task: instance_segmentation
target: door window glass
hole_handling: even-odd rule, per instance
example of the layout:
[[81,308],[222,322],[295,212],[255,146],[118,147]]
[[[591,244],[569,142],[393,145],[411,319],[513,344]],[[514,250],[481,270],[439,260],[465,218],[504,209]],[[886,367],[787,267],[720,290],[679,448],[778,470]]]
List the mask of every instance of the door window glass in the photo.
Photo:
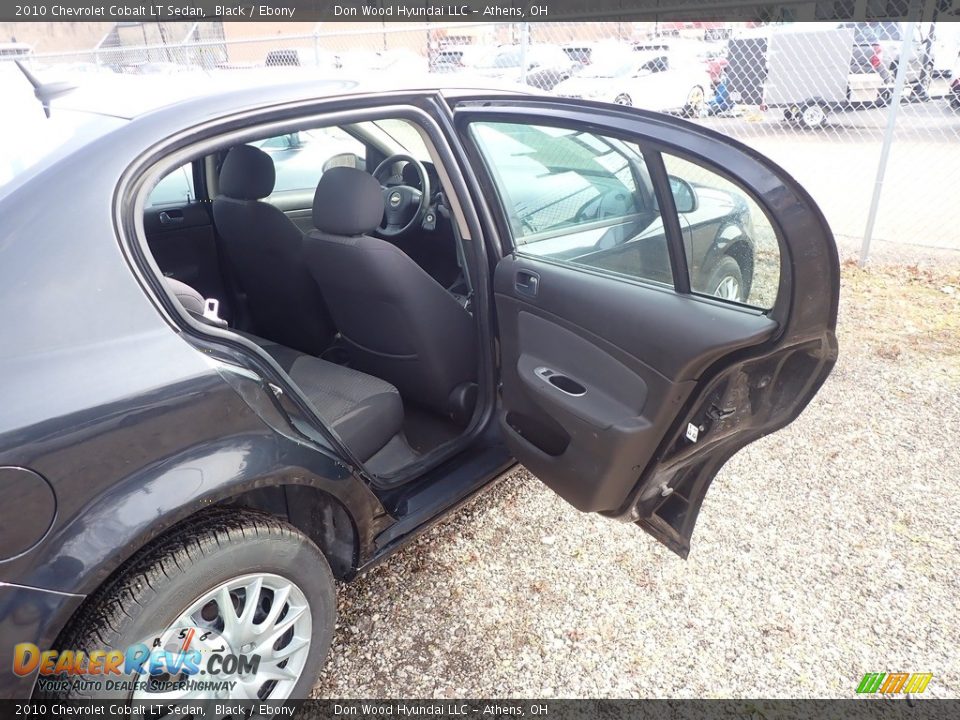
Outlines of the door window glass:
[[148,206],[179,205],[189,204],[195,197],[193,179],[192,165],[188,163],[165,175],[155,186],[148,199]]
[[634,148],[618,140],[578,130],[515,123],[481,122],[471,125],[472,134],[485,159],[509,221],[516,248],[520,253],[673,285],[663,225],[643,156]]
[[780,253],[778,240],[771,224],[757,203],[738,185],[708,169],[678,157],[664,154],[663,158],[680,221],[693,293],[707,295],[764,309],[772,308],[776,300],[780,276]]

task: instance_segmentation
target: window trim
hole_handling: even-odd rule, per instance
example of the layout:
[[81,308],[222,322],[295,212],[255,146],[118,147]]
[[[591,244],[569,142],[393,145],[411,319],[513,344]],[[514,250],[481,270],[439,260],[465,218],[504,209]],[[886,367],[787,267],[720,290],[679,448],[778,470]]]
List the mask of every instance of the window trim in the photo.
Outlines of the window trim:
[[[674,289],[679,293],[690,295],[693,294],[686,251],[683,240],[683,230],[680,223],[680,216],[669,183],[669,178],[661,152],[647,148],[645,143],[637,143],[641,151],[650,174],[664,226],[668,253],[670,260]],[[667,217],[663,216],[666,211]]]
[[[723,306],[757,310],[777,321],[782,322],[776,313],[780,298],[789,296],[792,277],[789,261],[790,248],[783,236],[781,227],[767,212],[765,204],[738,180],[718,166],[684,152],[680,149],[674,149],[652,141],[651,147],[662,156],[666,154],[700,167],[720,177],[733,185],[754,203],[773,232],[777,243],[779,265],[777,291],[773,304],[769,309],[729,300],[722,300]],[[691,295],[703,298],[711,298],[715,297],[691,289]]]
[[[558,116],[545,116],[537,102],[490,107],[476,101],[468,102],[456,108],[460,114],[455,125],[461,138],[469,141],[464,145],[472,162],[481,161],[485,176],[483,186],[492,191],[493,199],[488,198],[500,211],[496,222],[505,256],[514,253],[540,260],[551,259],[521,252],[514,239],[512,229],[506,219],[509,213],[504,206],[485,156],[476,143],[469,128],[476,122],[496,122],[547,126],[570,130],[572,125],[579,125],[578,129],[638,146],[644,152],[666,153],[702,167],[730,182],[755,203],[772,229],[777,242],[779,261],[779,275],[776,294],[772,307],[763,308],[718,298],[690,290],[686,296],[722,307],[750,314],[767,316],[782,325],[790,311],[793,277],[791,266],[791,249],[784,236],[783,229],[777,220],[766,211],[764,203],[738,179],[708,157],[690,153],[682,146],[672,144],[643,133],[624,129],[613,123],[597,122],[585,122],[580,116],[590,108],[580,106],[564,107]],[[637,277],[635,280],[648,283],[652,287],[664,287],[662,283]],[[641,122],[667,124],[660,120],[643,116]],[[616,280],[625,278],[602,270],[603,276]],[[564,266],[584,270],[583,266],[562,262]],[[622,123],[622,118],[612,116],[610,120]],[[610,113],[617,112],[617,108],[610,106]],[[689,271],[686,277],[689,285]],[[682,230],[680,240],[682,246]]]

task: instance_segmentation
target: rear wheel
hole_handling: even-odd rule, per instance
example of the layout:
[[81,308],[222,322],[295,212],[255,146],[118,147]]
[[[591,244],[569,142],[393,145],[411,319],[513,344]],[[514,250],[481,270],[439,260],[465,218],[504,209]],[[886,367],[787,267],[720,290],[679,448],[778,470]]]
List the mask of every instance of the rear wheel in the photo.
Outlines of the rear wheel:
[[632,100],[630,96],[626,94],[620,94],[615,97],[614,102],[616,104],[626,106],[633,106]]
[[165,667],[151,674],[149,660],[139,674],[115,676],[130,685],[119,690],[71,684],[69,688],[47,692],[38,683],[38,696],[58,698],[116,698],[163,703],[206,699],[279,701],[308,695],[329,650],[335,619],[335,596],[333,576],[320,549],[294,527],[264,514],[235,509],[213,512],[167,536],[135,558],[121,573],[92,596],[59,640],[58,648],[86,650],[124,650],[141,644],[177,659],[189,650],[195,667]]
[[706,278],[705,287],[708,293],[716,297],[737,302],[747,302],[746,289],[742,271],[738,262],[730,256],[723,256]]
[[804,127],[814,129],[821,128],[826,124],[827,114],[825,108],[820,103],[812,102],[805,105],[801,110],[798,117],[800,124]]

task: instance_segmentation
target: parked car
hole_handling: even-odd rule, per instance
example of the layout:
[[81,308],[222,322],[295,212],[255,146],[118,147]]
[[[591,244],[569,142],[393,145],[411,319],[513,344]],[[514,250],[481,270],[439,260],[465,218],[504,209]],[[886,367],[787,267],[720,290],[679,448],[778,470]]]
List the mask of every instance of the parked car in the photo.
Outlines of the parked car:
[[588,98],[665,112],[676,112],[695,117],[700,115],[710,94],[712,83],[705,66],[696,59],[678,54],[665,54],[659,51],[629,53],[619,57],[596,62],[582,69],[573,77],[558,84],[554,89],[555,93],[563,97]]
[[722,42],[706,42],[688,38],[670,37],[661,37],[638,41],[633,43],[633,51],[643,53],[658,52],[673,57],[684,59],[688,62],[702,63],[710,76],[711,82],[716,83],[727,64],[726,55],[726,44]]
[[594,43],[572,43],[562,46],[562,49],[574,66],[579,68],[590,64],[593,60],[593,55],[595,48]]
[[498,47],[496,51],[477,60],[473,66],[473,72],[481,76],[522,83],[545,90],[551,90],[560,82],[570,77],[574,71],[575,65],[561,48],[553,45],[532,44],[525,48],[518,45],[505,45]]
[[468,71],[485,56],[495,53],[497,48],[474,45],[459,45],[457,46],[449,46],[439,49],[435,54],[430,63],[430,72],[439,73],[446,73]]
[[[908,23],[902,22],[877,21],[866,22],[841,23],[838,28],[854,28],[854,46],[851,73],[867,73],[872,69],[879,73],[886,83],[891,83],[896,75]],[[934,72],[934,64],[930,46],[924,33],[924,25],[929,30],[929,24],[917,23],[911,41],[911,51],[905,79],[908,88],[918,99],[926,99]],[[883,97],[889,103],[889,93]]]
[[269,50],[266,54],[264,60],[264,66],[274,68],[304,67],[317,68],[332,71],[340,68],[341,64],[338,56],[331,52],[313,49],[286,48]]
[[[632,523],[685,558],[703,500],[716,473],[738,449],[791,423],[813,398],[835,364],[839,268],[835,239],[812,197],[787,173],[761,154],[707,128],[639,110],[526,93],[392,88],[379,102],[374,87],[342,78],[291,85],[274,82],[225,91],[228,74],[179,86],[182,95],[153,91],[153,77],[87,104],[82,88],[70,94],[25,74],[23,105],[7,105],[9,132],[0,137],[0,329],[0,372],[5,380],[0,436],[0,655],[14,661],[0,677],[2,698],[98,696],[169,703],[206,697],[279,701],[308,694],[330,648],[336,616],[335,581],[352,581],[482,491],[518,461],[576,509]],[[279,203],[271,195],[285,170],[266,150],[300,152],[297,133],[329,134],[316,189]],[[751,233],[765,232],[770,300],[760,304],[727,282],[705,287],[700,278],[747,278]],[[172,174],[194,187],[180,202],[156,202],[157,185]],[[115,686],[76,684],[80,651]],[[363,164],[339,161],[344,143],[362,148]],[[131,664],[106,666],[119,651]]]
[[428,66],[425,57],[406,49],[380,51],[354,50],[342,52],[338,55],[339,61],[338,69],[350,77],[375,77],[380,73],[394,73],[401,77],[426,74]]

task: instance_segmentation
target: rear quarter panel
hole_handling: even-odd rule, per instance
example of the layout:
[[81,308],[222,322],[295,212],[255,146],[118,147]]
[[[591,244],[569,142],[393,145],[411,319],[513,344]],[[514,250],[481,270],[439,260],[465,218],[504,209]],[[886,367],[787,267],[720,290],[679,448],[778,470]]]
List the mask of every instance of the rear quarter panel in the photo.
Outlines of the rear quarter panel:
[[[44,540],[25,553],[0,563],[0,581],[72,593],[89,593],[142,545],[175,522],[239,491],[280,482],[320,486],[339,499],[353,518],[374,516],[377,506],[365,485],[332,455],[279,432],[224,377],[221,370],[174,329],[137,282],[121,250],[113,222],[114,187],[130,160],[165,129],[148,125],[144,131],[132,123],[69,156],[0,200],[0,369],[4,389],[0,417],[0,465],[25,466],[43,475],[56,491],[56,517]],[[361,527],[361,545],[368,538]]]

